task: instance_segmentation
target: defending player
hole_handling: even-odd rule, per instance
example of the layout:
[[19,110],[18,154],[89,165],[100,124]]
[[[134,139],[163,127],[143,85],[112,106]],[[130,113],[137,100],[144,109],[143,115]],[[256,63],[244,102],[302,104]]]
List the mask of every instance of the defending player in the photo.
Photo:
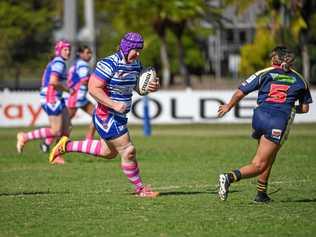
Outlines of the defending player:
[[[134,186],[136,195],[142,197],[155,197],[160,193],[152,191],[149,187],[144,186],[139,173],[138,164],[136,158],[136,151],[134,146],[131,141],[127,126],[127,119],[126,115],[130,111],[132,102],[132,92],[135,87],[137,78],[141,70],[141,65],[138,59],[144,44],[143,38],[139,33],[129,32],[121,39],[119,51],[114,54],[99,61],[89,81],[89,92],[95,99],[98,103],[93,116],[93,121],[97,131],[101,137],[101,141],[94,140],[92,141],[71,141],[66,137],[61,138],[58,144],[53,148],[49,158],[51,163],[56,157],[67,152],[78,152],[90,154],[110,159],[120,153],[121,159],[121,167],[123,172]],[[159,81],[152,81],[149,86],[149,92],[157,91],[159,87]]]
[[[229,103],[219,106],[218,113],[219,117],[223,116],[228,112],[246,95],[254,90],[258,90],[258,97],[257,101],[258,105],[254,110],[252,125],[254,131],[252,135],[255,139],[258,139],[258,145],[256,153],[251,163],[229,173],[224,173],[219,176],[219,199],[226,200],[231,183],[236,182],[242,179],[258,176],[257,193],[255,200],[257,202],[267,202],[272,201],[267,194],[268,181],[272,166],[278,152],[284,140],[286,140],[289,132],[290,126],[293,121],[295,113],[307,113],[309,110],[309,103],[312,103],[311,95],[307,84],[304,80],[301,75],[294,71],[291,67],[294,61],[294,54],[285,47],[279,46],[272,50],[271,59],[272,67],[259,71],[254,74],[241,84],[230,100]],[[294,105],[298,99],[299,105]]]
[[40,100],[42,108],[48,116],[50,127],[39,128],[29,132],[21,132],[17,134],[17,149],[18,153],[21,153],[25,144],[29,141],[39,139],[43,139],[53,141],[54,138],[57,138],[63,135],[68,135],[69,131],[69,117],[62,94],[63,91],[69,91],[67,87],[63,83],[66,79],[67,71],[65,61],[69,59],[71,51],[71,46],[69,42],[64,40],[56,42],[55,49],[55,56],[48,64],[46,68],[42,77],[42,85],[40,93]]
[[[66,101],[66,107],[67,107],[70,119],[71,119],[75,116],[77,111],[79,108],[83,110],[92,116],[94,108],[94,106],[87,98],[88,86],[88,82],[91,72],[89,62],[92,57],[92,51],[87,45],[83,45],[78,47],[77,53],[76,55],[77,57],[74,63],[70,68],[68,72],[67,81],[67,87],[71,90],[71,94],[65,97]],[[89,127],[88,131],[86,135],[86,139],[93,139],[95,128],[92,122]],[[47,140],[41,144],[41,148],[43,152],[48,152],[51,141]]]

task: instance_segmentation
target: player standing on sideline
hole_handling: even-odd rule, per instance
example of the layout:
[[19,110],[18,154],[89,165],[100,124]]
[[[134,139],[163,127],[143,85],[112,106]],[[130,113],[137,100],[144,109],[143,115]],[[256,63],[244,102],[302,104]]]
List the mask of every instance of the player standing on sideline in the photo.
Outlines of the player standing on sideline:
[[[86,45],[78,46],[76,57],[77,57],[74,63],[70,68],[68,72],[67,81],[67,87],[71,90],[71,94],[65,98],[66,100],[66,106],[68,109],[70,120],[74,117],[78,109],[80,108],[92,116],[94,108],[94,106],[87,98],[88,86],[88,82],[91,72],[90,68],[89,63],[92,57],[92,52],[90,48]],[[86,135],[86,139],[92,140],[95,132],[95,128],[92,122],[89,127],[88,131]],[[49,152],[49,145],[51,144],[51,140],[47,140],[40,145],[43,152]],[[45,144],[48,141],[49,144]]]
[[[138,164],[136,158],[136,151],[134,146],[131,141],[127,126],[127,113],[131,110],[133,89],[135,88],[137,80],[142,68],[138,59],[144,44],[143,38],[139,33],[129,32],[121,39],[119,51],[114,54],[103,59],[98,62],[94,71],[89,80],[89,93],[95,98],[98,103],[93,116],[93,121],[97,131],[101,137],[101,140],[71,141],[66,137],[62,137],[61,139],[52,150],[48,161],[52,162],[60,155],[69,152],[79,152],[99,156],[110,159],[115,157],[119,153],[121,157],[121,167],[123,172],[134,186],[136,195],[142,197],[156,197],[160,193],[152,191],[149,187],[143,185],[139,172]],[[149,85],[149,91],[152,92],[159,90],[159,82],[158,81],[151,81]]]
[[[246,95],[254,90],[258,90],[258,97],[257,101],[258,105],[254,110],[252,125],[254,131],[252,135],[255,139],[258,139],[258,145],[256,153],[251,163],[229,173],[224,173],[219,176],[219,197],[222,201],[227,199],[230,184],[245,178],[249,178],[258,176],[257,193],[254,202],[270,202],[271,200],[267,193],[268,180],[274,160],[284,140],[286,140],[289,132],[290,126],[294,119],[295,113],[307,113],[309,110],[309,103],[312,103],[312,98],[307,84],[304,80],[301,75],[294,71],[291,67],[294,61],[294,54],[285,47],[280,46],[273,49],[271,56],[271,61],[272,67],[259,71],[254,74],[241,84],[230,100],[229,103],[219,106],[218,113],[219,117],[223,116],[228,112]],[[297,100],[299,101],[299,105],[295,106]]]
[[[62,94],[63,91],[69,91],[67,87],[62,83],[66,79],[67,71],[65,61],[69,59],[71,51],[71,46],[69,42],[64,40],[61,40],[56,43],[55,48],[55,55],[53,59],[47,65],[42,77],[42,85],[40,93],[40,100],[42,108],[47,114],[48,116],[50,127],[39,128],[29,132],[21,132],[17,134],[17,149],[18,153],[21,153],[25,144],[29,141],[39,139],[44,139],[49,140],[52,142],[54,138],[58,138],[63,135],[68,135],[69,131],[69,117]],[[55,160],[58,162],[59,158]]]

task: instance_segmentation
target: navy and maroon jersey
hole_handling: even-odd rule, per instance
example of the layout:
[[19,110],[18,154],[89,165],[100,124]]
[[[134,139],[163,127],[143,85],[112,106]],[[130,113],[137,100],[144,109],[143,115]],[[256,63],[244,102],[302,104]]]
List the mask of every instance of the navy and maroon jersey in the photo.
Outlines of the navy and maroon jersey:
[[309,90],[308,85],[301,75],[295,71],[291,69],[290,71],[286,72],[280,68],[274,67],[270,67],[263,70],[257,72],[252,75],[239,86],[239,88],[245,95],[253,91],[258,90],[258,95],[257,102],[259,106],[265,106],[263,107],[279,110],[290,114],[292,109],[294,106],[296,101],[299,100],[300,104],[307,104],[312,103],[312,98]]

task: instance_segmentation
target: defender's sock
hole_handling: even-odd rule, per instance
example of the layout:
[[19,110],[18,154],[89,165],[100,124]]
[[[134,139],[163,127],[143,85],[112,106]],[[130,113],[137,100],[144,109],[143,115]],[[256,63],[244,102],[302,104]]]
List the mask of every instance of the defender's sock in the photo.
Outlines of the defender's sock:
[[81,141],[69,141],[66,146],[66,152],[77,152],[89,154],[96,156],[101,156],[101,141],[97,140],[85,140]]
[[230,183],[237,182],[241,179],[241,173],[239,169],[235,170],[234,170],[228,173],[227,172],[228,178]]
[[257,192],[258,194],[262,194],[267,192],[267,188],[268,184],[267,182],[263,182],[259,180],[257,182]]
[[139,170],[137,162],[133,162],[135,163],[122,163],[121,166],[123,172],[127,177],[128,179],[135,187],[136,192],[138,192],[143,188],[143,184],[141,179],[139,175]]
[[26,133],[25,132],[24,137],[26,141],[38,139],[48,138],[52,138],[54,137],[52,133],[50,128],[41,128],[34,130]]

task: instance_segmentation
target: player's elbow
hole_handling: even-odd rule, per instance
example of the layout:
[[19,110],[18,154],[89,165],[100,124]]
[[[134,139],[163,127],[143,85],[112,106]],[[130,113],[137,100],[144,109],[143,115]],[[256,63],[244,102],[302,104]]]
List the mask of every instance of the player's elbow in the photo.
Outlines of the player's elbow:
[[88,86],[88,92],[91,94],[93,94],[94,89],[94,85],[90,82],[92,81],[89,81]]
[[96,94],[95,93],[96,84],[94,83],[94,79],[92,78],[91,77],[88,83],[88,92],[92,95]]
[[307,104],[303,104],[301,107],[301,112],[304,113],[308,113],[309,111],[309,105]]

